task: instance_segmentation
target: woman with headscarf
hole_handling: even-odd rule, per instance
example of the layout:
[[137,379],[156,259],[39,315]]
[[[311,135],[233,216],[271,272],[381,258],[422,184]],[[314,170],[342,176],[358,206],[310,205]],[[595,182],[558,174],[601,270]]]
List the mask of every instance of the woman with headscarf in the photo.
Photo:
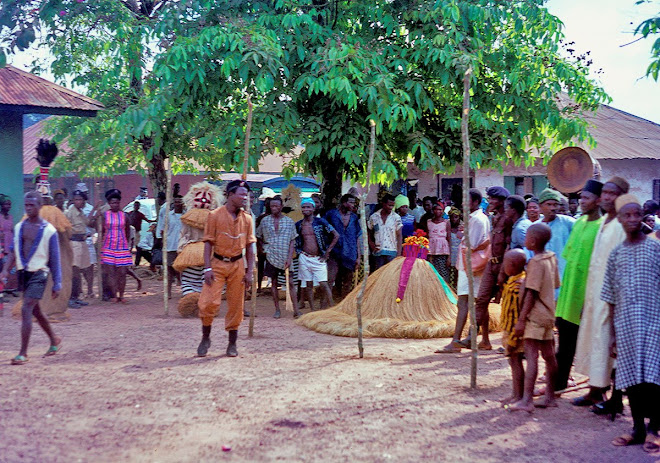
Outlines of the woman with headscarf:
[[102,246],[101,253],[101,263],[105,270],[112,296],[110,301],[125,303],[124,294],[127,271],[132,264],[132,258],[129,241],[130,231],[130,223],[126,214],[120,209],[121,193],[117,188],[106,191],[105,197],[110,209],[103,213],[101,235]]

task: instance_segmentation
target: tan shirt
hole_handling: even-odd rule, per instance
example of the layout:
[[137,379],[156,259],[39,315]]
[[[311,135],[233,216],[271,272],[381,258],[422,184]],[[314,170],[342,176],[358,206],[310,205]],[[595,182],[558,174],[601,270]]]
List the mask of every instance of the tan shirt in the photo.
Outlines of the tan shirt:
[[213,251],[218,254],[225,257],[233,257],[241,254],[248,244],[255,243],[256,239],[253,231],[252,218],[249,214],[244,211],[240,210],[235,220],[229,212],[228,213],[226,206],[222,206],[211,212],[205,227],[203,241],[213,244]]
[[87,225],[88,219],[85,213],[77,208],[73,204],[66,210],[65,215],[70,222],[72,226],[72,234],[87,234]]
[[555,320],[555,298],[554,300],[555,289],[560,287],[557,259],[554,252],[550,251],[546,251],[542,253],[537,254],[528,262],[526,270],[526,288],[537,291],[539,296],[531,310],[527,319],[534,322],[543,327],[552,328]]

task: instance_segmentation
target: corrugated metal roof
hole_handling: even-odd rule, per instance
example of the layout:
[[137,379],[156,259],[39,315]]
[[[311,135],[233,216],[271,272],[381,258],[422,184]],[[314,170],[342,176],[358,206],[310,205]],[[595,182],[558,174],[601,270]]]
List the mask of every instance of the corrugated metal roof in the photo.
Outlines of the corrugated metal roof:
[[0,105],[25,106],[76,110],[81,111],[97,111],[105,108],[100,102],[48,81],[42,78],[8,65],[0,70]]
[[[36,159],[36,148],[40,138],[51,138],[44,133],[44,122],[52,118],[49,117],[38,122],[23,130],[23,173],[28,175],[33,174],[39,165]],[[65,139],[62,143],[58,144],[59,156],[64,154],[70,149]]]
[[586,115],[585,119],[594,126],[590,130],[597,142],[597,147],[587,150],[595,159],[660,159],[660,125],[648,120],[633,115],[606,105],[602,105],[595,115],[591,114]]

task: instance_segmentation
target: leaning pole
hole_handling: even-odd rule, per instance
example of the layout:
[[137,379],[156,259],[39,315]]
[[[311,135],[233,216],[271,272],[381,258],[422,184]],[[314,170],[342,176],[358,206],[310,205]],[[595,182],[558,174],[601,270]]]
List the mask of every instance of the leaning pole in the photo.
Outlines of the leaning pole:
[[470,158],[470,150],[469,127],[468,128],[470,105],[470,92],[472,73],[472,68],[468,67],[464,74],[463,85],[463,106],[461,128],[463,155],[462,169],[463,173],[463,206],[464,236],[466,248],[466,257],[465,268],[468,280],[468,307],[471,326],[470,327],[471,347],[472,352],[471,361],[471,380],[470,384],[473,389],[477,387],[477,361],[478,357],[477,340],[477,332],[474,293],[474,278],[471,259],[472,253],[469,232],[469,220],[470,216],[469,203],[469,180]]

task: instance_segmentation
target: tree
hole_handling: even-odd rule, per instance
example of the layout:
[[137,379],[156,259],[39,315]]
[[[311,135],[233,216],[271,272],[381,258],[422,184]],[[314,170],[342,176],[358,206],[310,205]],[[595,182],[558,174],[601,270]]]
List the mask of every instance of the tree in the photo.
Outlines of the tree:
[[[543,1],[465,0],[377,0],[366,2],[339,0],[167,1],[108,0],[104,2],[60,0],[31,1],[39,5],[39,28],[56,60],[52,67],[57,76],[76,75],[76,82],[109,107],[98,120],[61,122],[56,131],[74,146],[73,165],[89,167],[91,157],[110,174],[145,162],[155,186],[163,185],[163,160],[169,155],[213,169],[239,167],[248,92],[254,101],[251,167],[265,150],[287,151],[301,143],[305,151],[286,168],[286,174],[298,170],[322,175],[328,202],[336,197],[344,176],[363,181],[366,174],[367,119],[375,120],[378,141],[374,164],[374,181],[386,181],[404,172],[411,157],[420,169],[453,170],[462,157],[460,132],[463,71],[468,63],[474,68],[471,120],[472,168],[531,161],[530,148],[547,151],[546,139],[559,146],[574,138],[588,139],[587,123],[579,117],[580,110],[593,110],[608,97],[587,75],[586,65],[560,56],[561,23],[543,8]],[[562,91],[574,102],[567,106],[557,104]]]
[[[641,35],[641,38],[645,39],[651,36],[656,36],[660,34],[660,14],[659,14],[644,21],[638,25],[635,31],[635,35]],[[652,45],[651,52],[651,62],[647,68],[646,75],[657,81],[660,75],[660,37],[658,37]],[[649,0],[638,0],[637,4],[647,3]]]

